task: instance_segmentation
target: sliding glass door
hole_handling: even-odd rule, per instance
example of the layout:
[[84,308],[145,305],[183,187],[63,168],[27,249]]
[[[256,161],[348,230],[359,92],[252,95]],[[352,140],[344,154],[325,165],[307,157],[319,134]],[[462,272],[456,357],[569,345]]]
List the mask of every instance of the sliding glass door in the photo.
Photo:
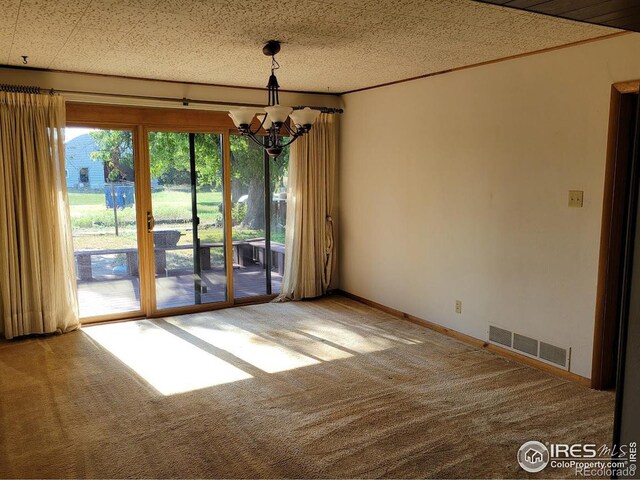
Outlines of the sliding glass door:
[[271,202],[271,206],[269,210],[270,238],[271,264],[271,279],[272,293],[277,294],[281,293],[282,279],[284,272],[286,227],[288,196],[289,149],[285,148],[279,157],[269,163],[270,190],[269,194]]
[[155,283],[155,305],[158,310],[220,302],[226,302],[227,296],[224,222],[224,210],[223,139],[221,134],[202,134],[155,131],[148,133],[149,165],[151,180],[151,215],[149,227],[153,235],[153,248]]
[[65,167],[71,217],[79,303],[81,317],[96,317],[141,312],[135,186],[135,170],[133,150],[133,132],[129,130],[86,128],[67,128],[65,134]]
[[[84,322],[193,312],[255,300],[266,300],[280,292],[285,260],[285,230],[287,209],[288,149],[275,160],[268,157],[261,146],[235,133],[228,116],[209,112],[196,114],[149,110],[131,112],[113,107],[76,107],[74,124],[66,129],[66,178],[69,191],[80,314]],[[103,123],[89,117],[96,112],[106,117]]]
[[234,298],[242,299],[280,293],[284,266],[284,248],[287,199],[288,159],[288,148],[275,160],[270,158],[261,146],[242,136],[231,134],[230,141],[231,146],[232,232],[234,255]]

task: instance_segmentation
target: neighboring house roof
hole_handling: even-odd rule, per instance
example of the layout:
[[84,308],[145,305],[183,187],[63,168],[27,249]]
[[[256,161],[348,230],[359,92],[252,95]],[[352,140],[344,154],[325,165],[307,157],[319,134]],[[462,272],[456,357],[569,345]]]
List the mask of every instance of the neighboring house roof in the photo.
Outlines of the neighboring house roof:
[[93,138],[88,134],[83,134],[65,143],[65,160],[67,168],[75,168],[77,169],[87,167],[87,163],[94,162],[91,158],[91,152],[97,150],[97,146]]
[[[87,168],[89,172],[90,184],[91,188],[101,188],[105,183],[105,170],[102,161],[92,159],[91,153],[98,150],[99,148],[90,134],[86,133],[65,142],[65,166],[68,185],[71,186],[78,183],[78,172],[83,168]],[[151,180],[152,187],[157,187],[158,183],[157,179],[153,178]]]

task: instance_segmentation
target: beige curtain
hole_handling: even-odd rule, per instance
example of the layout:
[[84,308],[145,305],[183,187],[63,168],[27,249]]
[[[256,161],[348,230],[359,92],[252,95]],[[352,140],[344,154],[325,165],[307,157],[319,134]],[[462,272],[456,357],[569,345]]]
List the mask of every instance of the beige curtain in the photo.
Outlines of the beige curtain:
[[37,333],[62,332],[73,330],[79,326],[73,251],[64,166],[64,141],[65,107],[63,98],[59,96],[0,92],[0,334],[7,338]]
[[291,147],[288,183],[285,258],[284,275],[281,294],[275,301],[294,300],[319,296],[326,293],[332,278],[335,251],[333,218],[337,140],[337,128],[335,115],[321,114],[309,133],[295,141]]

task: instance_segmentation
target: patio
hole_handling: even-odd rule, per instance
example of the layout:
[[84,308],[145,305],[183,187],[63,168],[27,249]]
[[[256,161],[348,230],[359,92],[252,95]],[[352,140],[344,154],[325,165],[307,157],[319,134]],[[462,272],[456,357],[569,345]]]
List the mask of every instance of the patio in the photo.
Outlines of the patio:
[[[135,276],[110,275],[89,281],[78,281],[78,294],[81,318],[139,310],[140,295],[139,278]],[[195,304],[194,274],[187,271],[180,271],[170,275],[156,277],[156,294],[158,309],[164,309]],[[266,270],[259,264],[241,267],[234,264],[234,283],[235,299],[266,295]],[[226,301],[226,277],[223,269],[215,268],[202,273],[202,284],[201,303],[210,303]],[[272,270],[272,293],[280,293],[282,277],[278,272]]]

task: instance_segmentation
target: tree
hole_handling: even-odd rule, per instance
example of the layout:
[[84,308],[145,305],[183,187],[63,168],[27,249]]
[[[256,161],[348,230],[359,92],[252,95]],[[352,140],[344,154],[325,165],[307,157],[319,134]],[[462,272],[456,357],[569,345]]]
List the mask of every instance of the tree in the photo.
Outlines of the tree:
[[[246,212],[243,224],[247,227],[253,229],[263,229],[265,225],[264,218],[264,150],[247,137],[232,135],[230,139],[231,149],[231,167],[232,181],[238,185],[239,191],[248,195]],[[270,181],[272,193],[276,183],[282,180],[288,168],[288,159],[289,151],[287,147],[278,158],[270,161]]]
[[[157,179],[160,185],[190,184],[189,133],[163,132],[150,132],[149,137],[150,165],[151,177]],[[221,139],[219,134],[195,134],[195,145],[196,181],[198,186],[209,186],[216,190],[222,189]]]
[[[158,181],[160,185],[190,184],[189,134],[172,132],[149,132],[150,175]],[[130,131],[122,130],[97,130],[89,133],[99,148],[91,154],[93,160],[102,162],[107,167],[109,181],[115,181],[133,177],[133,154],[132,135]],[[221,149],[220,135],[215,134],[195,134],[197,186],[210,186],[215,189],[222,188]]]
[[133,179],[134,175],[133,164],[133,149],[132,132],[128,131],[114,130],[97,130],[89,133],[98,148],[98,149],[90,153],[92,160],[101,161],[105,167],[105,180],[112,182],[120,181],[129,178]]

